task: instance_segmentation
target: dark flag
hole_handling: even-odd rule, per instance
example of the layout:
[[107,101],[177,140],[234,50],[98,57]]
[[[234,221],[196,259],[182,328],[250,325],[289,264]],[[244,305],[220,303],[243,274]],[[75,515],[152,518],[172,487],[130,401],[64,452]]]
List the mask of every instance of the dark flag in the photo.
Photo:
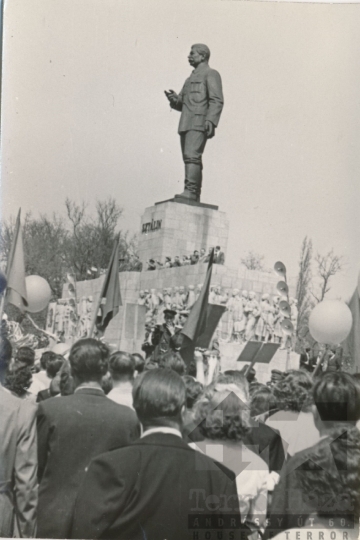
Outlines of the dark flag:
[[198,338],[196,343],[196,347],[205,349],[209,348],[211,342],[216,329],[222,316],[226,309],[226,306],[217,304],[208,304],[207,308],[206,321],[206,326],[205,330]]
[[351,311],[353,320],[351,330],[346,340],[342,343],[344,356],[347,357],[351,357],[352,363],[350,371],[354,373],[360,372],[360,300],[358,290],[356,289],[348,305]]
[[199,296],[192,308],[185,324],[181,332],[186,338],[196,344],[198,337],[205,333],[207,318],[207,309],[209,304],[208,301],[211,279],[214,254],[214,250],[213,248],[209,261],[205,281]]
[[8,260],[6,273],[7,279],[7,301],[20,309],[24,313],[27,303],[27,296],[25,278],[25,268],[22,232],[20,219],[21,211],[20,209],[18,214],[12,243]]
[[[122,303],[120,290],[119,275],[119,240],[116,239],[103,285],[98,301],[94,318],[97,323],[98,328],[103,331],[105,330],[112,318],[116,316]],[[99,306],[102,314],[97,317]],[[89,334],[92,335],[92,330]]]

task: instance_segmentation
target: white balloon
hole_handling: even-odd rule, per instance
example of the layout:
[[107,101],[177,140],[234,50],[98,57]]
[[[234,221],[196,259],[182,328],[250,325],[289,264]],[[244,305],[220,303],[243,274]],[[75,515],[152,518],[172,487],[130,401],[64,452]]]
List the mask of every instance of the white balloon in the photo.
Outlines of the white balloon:
[[27,276],[25,280],[26,284],[27,299],[28,305],[25,309],[31,313],[39,312],[46,308],[51,298],[51,290],[49,285],[47,281],[43,278],[37,275],[30,275],[32,276]]
[[309,329],[312,336],[317,342],[332,345],[338,345],[349,335],[352,325],[352,315],[350,309],[344,302],[337,300],[324,300],[317,305],[310,314],[309,321]]

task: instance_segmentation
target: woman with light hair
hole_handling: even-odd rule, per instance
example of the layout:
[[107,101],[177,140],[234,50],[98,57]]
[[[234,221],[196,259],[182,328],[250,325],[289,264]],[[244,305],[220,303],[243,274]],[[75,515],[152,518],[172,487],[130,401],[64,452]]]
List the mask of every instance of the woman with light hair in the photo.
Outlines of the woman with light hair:
[[269,469],[264,460],[243,444],[243,440],[250,430],[250,411],[247,404],[248,398],[246,391],[235,384],[225,384],[217,383],[212,386],[208,387],[203,398],[196,403],[194,412],[195,424],[199,426],[200,433],[206,438],[202,441],[192,443],[201,451],[235,472],[237,489],[242,520],[249,530],[250,540],[255,540],[260,532],[264,532],[266,519],[267,505],[267,483],[269,475]]

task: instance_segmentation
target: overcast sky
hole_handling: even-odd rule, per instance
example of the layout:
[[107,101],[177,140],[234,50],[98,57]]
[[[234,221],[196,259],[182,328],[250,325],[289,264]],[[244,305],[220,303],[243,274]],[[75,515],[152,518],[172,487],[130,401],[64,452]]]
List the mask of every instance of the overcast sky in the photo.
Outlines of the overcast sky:
[[287,265],[289,274],[296,275],[301,242],[305,235],[312,238],[315,250],[325,253],[332,248],[346,259],[347,269],[335,280],[331,295],[347,298],[355,288],[360,267],[359,175],[360,171],[360,5],[301,4],[229,1],[115,0],[7,0],[5,11],[2,123],[2,213],[7,218],[22,207],[23,211],[64,213],[64,199],[86,200],[92,208],[96,199],[112,196],[125,208],[122,226],[138,232],[142,210],[183,190],[183,167],[177,132],[179,113],[169,109],[163,90],[171,88],[179,91],[191,70],[186,58],[192,43],[205,42],[211,49],[210,65],[221,73],[226,104],[215,137],[208,143],[204,156],[204,185],[201,201],[217,205],[228,214],[231,229],[226,263],[235,267],[248,249],[264,254],[268,267],[280,259]]

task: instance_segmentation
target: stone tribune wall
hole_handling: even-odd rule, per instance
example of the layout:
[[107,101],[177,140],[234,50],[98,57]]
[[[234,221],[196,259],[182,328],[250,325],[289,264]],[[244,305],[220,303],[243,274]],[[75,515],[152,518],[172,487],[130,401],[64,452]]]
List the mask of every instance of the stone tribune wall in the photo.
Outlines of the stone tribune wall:
[[[134,326],[132,339],[130,333],[129,324],[137,317],[137,326],[141,325],[142,317],[134,315],[134,308],[129,307],[137,304],[140,290],[155,289],[159,292],[164,288],[194,285],[195,287],[204,282],[207,269],[207,263],[201,263],[194,265],[139,272],[121,272],[119,275],[121,295],[123,304],[118,314],[110,323],[105,334],[106,340],[124,350],[131,352],[140,352],[143,335],[140,328]],[[214,265],[212,275],[212,285],[221,287],[230,295],[233,288],[257,292],[259,297],[264,293],[277,294],[276,285],[279,280],[278,276],[268,273],[248,270],[244,268],[234,269],[221,265]],[[97,279],[77,282],[77,297],[92,296],[94,309],[97,303],[104,276]],[[295,296],[296,279],[289,279],[290,296]],[[125,333],[125,322],[126,318],[128,323]],[[225,312],[224,317],[224,326],[227,319]]]

